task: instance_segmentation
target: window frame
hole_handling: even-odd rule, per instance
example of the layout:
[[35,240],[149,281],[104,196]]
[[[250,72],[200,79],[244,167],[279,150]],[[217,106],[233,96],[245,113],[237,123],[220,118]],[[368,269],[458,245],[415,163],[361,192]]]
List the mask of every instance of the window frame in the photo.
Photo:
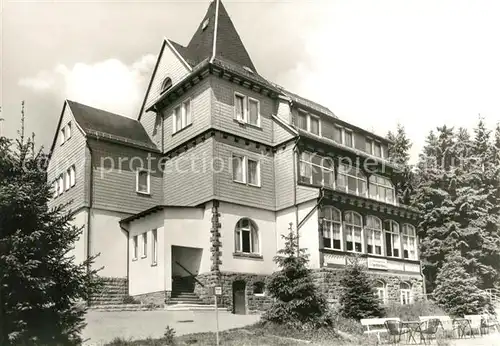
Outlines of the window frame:
[[[140,194],[146,195],[150,195],[151,177],[150,171],[146,169],[142,168],[140,168],[136,170],[136,192]],[[139,190],[139,176],[141,172],[145,172],[147,175],[147,191],[143,191]]]
[[[343,140],[342,144],[350,148],[355,148],[355,142],[354,131],[350,129],[343,127],[342,126],[343,131],[342,132],[342,140]],[[352,145],[351,146],[346,144],[346,140],[345,137],[346,132],[348,132],[351,136]]]
[[[365,246],[364,233],[364,228],[363,219],[362,215],[357,212],[350,210],[344,211],[343,220],[345,236],[345,251],[353,253],[364,253]],[[357,225],[353,223],[352,224],[348,223],[347,218],[347,214],[351,213],[355,216],[359,217],[362,225]],[[355,228],[360,228],[360,251],[356,250],[355,232]],[[353,250],[349,250],[347,244],[348,243],[347,236],[349,227],[350,229],[351,227],[352,249]]]
[[[183,100],[180,104],[173,108],[172,113],[172,135],[177,133],[190,126],[193,122],[192,118],[193,118],[192,102],[191,98],[186,98],[188,99]],[[180,128],[177,128],[177,110],[179,110],[180,122]],[[189,117],[186,111],[186,105],[189,104]]]
[[[374,256],[383,257],[384,255],[384,234],[383,223],[380,218],[373,215],[366,215],[366,222],[364,227],[365,231],[366,243],[366,253]],[[380,254],[377,254],[375,250],[376,243],[375,242],[375,232],[380,232]],[[368,219],[372,219],[377,220],[380,225],[380,229],[375,229],[377,228],[370,227]],[[369,252],[368,246],[369,242],[367,241],[371,238],[373,250],[373,252]],[[369,237],[370,232],[372,237]]]
[[[321,208],[320,215],[321,221],[323,248],[334,250],[338,250],[343,251],[344,249],[344,241],[342,220],[342,212],[338,209],[332,206],[325,206]],[[334,225],[339,225],[340,237],[339,242],[340,248],[335,247],[334,229]],[[330,247],[325,246],[325,230],[327,223],[329,224],[328,228],[328,232],[330,237]],[[328,219],[326,214],[326,210],[331,211],[331,215],[337,214],[340,220]]]
[[[406,282],[401,282],[400,285],[400,301],[401,305],[407,305],[412,304],[413,300],[412,289],[412,285]],[[404,284],[405,285],[409,288],[402,288]]]
[[[233,182],[255,187],[261,187],[261,164],[260,160],[253,157],[250,157],[246,155],[242,155],[237,153],[232,153],[231,158],[231,166],[232,178]],[[234,161],[235,157],[241,159],[242,173],[242,181],[235,179]],[[249,167],[249,160],[257,163],[256,167],[256,171],[257,183],[251,183],[249,177],[250,172]]]
[[63,194],[65,190],[64,191],[65,186],[64,175],[62,174],[60,174],[58,178],[58,183],[59,191],[58,195],[62,195]]
[[[254,296],[259,296],[261,297],[266,295],[266,288],[265,283],[261,281],[256,281],[258,282],[254,282],[252,286],[252,291]],[[258,293],[255,292],[255,288],[261,286],[262,286],[262,292]]]
[[[401,225],[401,229],[402,251],[403,259],[412,260],[418,260],[418,254],[417,252],[418,246],[416,230],[415,226],[412,225],[408,223],[404,223]],[[410,238],[413,238],[414,242],[413,253],[414,251],[414,255],[412,258],[410,255]],[[413,230],[413,234],[409,234],[405,232],[409,230]],[[405,251],[408,251],[408,257],[405,257]],[[407,246],[408,250],[405,249],[405,246]]]
[[[340,189],[342,188],[338,182],[341,175],[345,177],[345,187],[344,192],[350,194],[354,194],[360,196],[366,197],[368,193],[368,179],[365,173],[358,167],[339,162],[337,167],[336,186]],[[351,192],[349,189],[348,178],[350,177],[356,179],[357,183],[356,184],[356,193]],[[360,182],[363,182],[365,190],[363,193],[360,193]],[[354,170],[359,173],[364,177],[362,178],[355,174],[350,173]],[[345,172],[341,171],[341,166],[345,168],[346,167],[349,169]]]
[[138,259],[139,252],[138,235],[134,235],[132,238],[132,261],[134,261]]
[[[322,135],[322,123],[321,118],[319,115],[311,113],[302,109],[298,109],[297,112],[297,117],[301,115],[305,115],[306,119],[306,129],[303,128],[299,126],[299,123],[297,119],[297,127],[302,130],[310,133],[316,136],[321,137]],[[311,131],[311,118],[313,118],[318,121],[318,132],[317,134]]]
[[65,139],[65,127],[62,127],[60,131],[60,145],[63,145],[64,144],[66,140]]
[[[241,123],[246,123],[247,116],[247,112],[245,104],[246,97],[247,96],[243,94],[236,91],[234,92],[233,103],[233,110],[234,114],[233,115],[234,119]],[[240,119],[238,116],[236,110],[236,99],[241,97],[242,101],[242,114]]]
[[[386,257],[393,258],[402,258],[402,254],[401,237],[400,227],[399,223],[394,220],[390,219],[386,219],[388,220],[384,220],[383,226],[384,234],[385,239],[384,240],[386,245],[385,248],[386,254],[385,252]],[[387,236],[391,234],[391,255],[389,255],[387,245]],[[399,255],[398,256],[394,256],[395,244],[399,244],[397,250],[399,251]],[[386,228],[386,224],[389,224],[393,226],[388,229]],[[394,239],[394,235],[397,235],[398,239],[397,243]],[[397,227],[397,231],[394,230],[394,225],[398,226]]]
[[[379,300],[383,305],[387,304],[387,286],[385,282],[381,280],[376,280],[374,287],[376,294],[376,295]],[[380,292],[381,294],[382,292],[382,298],[381,296]]]
[[70,183],[70,170],[69,168],[63,173],[64,175],[64,177],[65,191],[67,191],[71,188]]
[[[238,220],[235,227],[234,234],[235,239],[234,244],[235,253],[241,254],[256,255],[261,255],[261,239],[258,228],[255,222],[251,218],[243,217]],[[249,252],[243,251],[243,232],[249,232],[249,246],[250,250]],[[243,221],[248,220],[248,227],[243,227]],[[257,242],[258,251],[255,251],[254,246]],[[239,241],[237,243],[237,236]],[[257,239],[255,242],[255,236]]]
[[141,258],[147,258],[147,254],[148,240],[148,232],[143,232],[141,236],[142,240],[142,249]]
[[[396,204],[396,193],[394,185],[390,179],[381,175],[373,174],[369,176],[368,181],[369,186],[368,187],[368,197],[380,201],[390,204]],[[385,189],[385,191],[390,190],[392,198],[392,200],[387,200],[387,193],[385,194],[385,198],[383,199],[380,198],[380,188]],[[370,189],[372,185],[376,187],[376,196],[372,196]],[[382,178],[387,185],[377,182],[377,178]]]
[[151,264],[152,266],[156,266],[158,262],[158,234],[157,229],[154,229],[150,232],[152,232],[151,251]]
[[66,141],[69,141],[67,140],[71,139],[72,135],[72,123],[73,122],[69,121],[66,127],[66,131],[65,136]]
[[[299,181],[307,183],[312,185],[316,185],[313,178],[313,171],[314,167],[321,171],[321,182],[320,186],[325,187],[332,189],[336,189],[335,168],[335,164],[333,159],[327,156],[323,156],[313,153],[306,151],[300,152],[299,161],[299,171],[298,173]],[[302,174],[302,166],[308,166],[310,172],[309,181],[303,181],[302,178],[308,178]],[[331,185],[325,185],[325,174],[331,174]],[[313,157],[320,157],[323,164],[319,165],[313,162]],[[331,164],[331,168],[324,165],[324,160],[329,160]],[[307,161],[304,155],[308,155],[310,157],[310,161]]]
[[[258,127],[261,127],[261,122],[260,105],[260,101],[257,99],[256,99],[249,96],[247,98],[247,123],[250,125]],[[250,102],[255,102],[257,105],[257,121],[255,124],[250,121]]]
[[76,184],[76,170],[75,165],[71,165],[69,169],[70,183],[70,188],[74,187]]

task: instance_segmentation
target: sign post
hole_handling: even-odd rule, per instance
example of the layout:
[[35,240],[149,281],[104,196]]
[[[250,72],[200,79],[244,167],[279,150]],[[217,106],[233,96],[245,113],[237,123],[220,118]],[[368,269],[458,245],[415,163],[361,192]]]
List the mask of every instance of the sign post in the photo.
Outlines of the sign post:
[[216,321],[216,345],[219,346],[219,328],[218,309],[218,297],[221,296],[222,292],[222,287],[218,286],[217,286],[215,287],[214,288],[215,307]]

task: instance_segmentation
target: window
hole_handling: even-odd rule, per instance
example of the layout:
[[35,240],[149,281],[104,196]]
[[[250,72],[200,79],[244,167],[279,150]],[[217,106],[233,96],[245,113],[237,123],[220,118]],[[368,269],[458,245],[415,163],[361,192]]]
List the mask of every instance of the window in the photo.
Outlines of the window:
[[334,188],[334,167],[332,159],[307,152],[302,152],[300,158],[300,173],[299,180],[306,183]]
[[234,102],[234,116],[236,120],[256,126],[260,126],[260,102],[256,99],[237,93],[235,93]]
[[70,189],[70,171],[69,169],[65,172],[64,176],[65,180],[65,189],[66,191]]
[[388,220],[384,222],[384,223],[387,257],[395,257],[400,258],[400,243],[399,224],[392,220]]
[[202,31],[203,31],[208,27],[209,21],[210,18],[207,18],[202,24]]
[[60,131],[60,143],[61,145],[64,144],[65,140],[65,130],[63,127]]
[[366,178],[364,174],[358,168],[348,165],[340,163],[339,167],[337,179],[337,187],[340,189],[353,194],[360,195],[366,195]]
[[251,98],[248,98],[248,106],[249,118],[248,122],[253,125],[260,126],[259,103],[259,101]]
[[341,213],[338,209],[331,207],[323,207],[320,213],[320,218],[322,218],[322,223],[323,245],[324,248],[335,249],[342,250],[342,242]]
[[311,116],[309,116],[310,126],[310,127],[309,131],[314,134],[319,136],[320,134],[320,123],[319,118]]
[[253,285],[253,291],[254,295],[260,296],[264,296],[265,294],[265,284],[262,282],[255,282]]
[[150,173],[146,170],[142,170],[142,169],[137,171],[136,180],[136,191],[140,193],[147,194],[151,193],[150,192]]
[[59,189],[59,195],[61,195],[64,191],[64,180],[63,175],[62,173],[59,177],[58,187]]
[[235,117],[236,119],[241,121],[245,121],[245,106],[244,108],[245,101],[245,97],[242,95],[236,94],[235,97]]
[[297,121],[297,126],[301,129],[309,132],[314,134],[318,136],[320,136],[321,131],[320,128],[320,121],[319,117],[315,116],[303,111],[299,110],[298,112]]
[[384,202],[391,203],[395,203],[395,190],[394,186],[391,181],[391,180],[385,177],[375,175],[371,175],[369,179],[370,186],[369,187],[369,194],[370,198],[376,199]]
[[133,247],[133,255],[132,259],[135,260],[138,258],[138,236],[136,235],[132,237]]
[[336,126],[334,126],[334,135],[333,133],[334,138],[333,138],[336,142],[341,143],[342,143],[342,129]]
[[348,251],[361,253],[363,248],[362,239],[362,220],[361,216],[357,213],[349,211],[345,213],[344,224],[346,235],[346,250]]
[[257,160],[251,159],[247,157],[238,155],[233,155],[232,160],[233,181],[247,184],[255,186],[260,186],[260,162]]
[[155,230],[152,230],[152,252],[151,250],[152,256],[152,265],[156,265],[157,263],[157,249],[158,245],[157,236],[157,229],[153,229]]
[[417,260],[417,247],[416,232],[414,226],[407,224],[402,224],[403,248],[403,257],[406,259]]
[[376,281],[374,286],[376,295],[382,305],[386,303],[386,286],[384,282],[382,281]]
[[71,187],[75,186],[76,182],[76,178],[75,165],[71,166],[69,170],[70,184]]
[[188,99],[174,109],[173,114],[173,134],[183,129],[192,123],[191,105],[191,101],[192,100]]
[[72,135],[72,124],[73,123],[69,122],[66,129],[66,141],[70,139]]
[[172,87],[172,81],[170,77],[166,77],[163,81],[160,88],[160,93],[163,93]]
[[382,221],[378,218],[374,216],[367,216],[366,223],[366,229],[367,249],[367,253],[377,255],[382,255],[382,242],[383,244],[382,235],[383,231],[382,230]]
[[239,220],[236,226],[235,231],[235,251],[241,253],[259,253],[259,242],[258,231],[256,226],[253,221],[247,218],[242,218],[244,219]]
[[57,178],[53,185],[54,194],[54,198],[58,196],[58,181]]
[[306,131],[307,131],[307,113],[306,113],[299,111],[298,114],[297,120],[297,124],[298,128],[302,129]]
[[147,256],[147,241],[148,243],[147,236],[147,232],[146,232],[142,234],[142,246],[143,244],[142,251],[142,258],[148,257]]
[[370,154],[379,157],[383,158],[384,157],[383,148],[380,142],[374,140],[370,138],[366,138],[366,146],[365,151]]
[[344,129],[344,142],[343,144],[349,147],[354,147],[354,142],[353,135],[352,131]]
[[401,304],[404,305],[411,304],[412,301],[411,288],[410,284],[404,282],[400,284],[400,294]]

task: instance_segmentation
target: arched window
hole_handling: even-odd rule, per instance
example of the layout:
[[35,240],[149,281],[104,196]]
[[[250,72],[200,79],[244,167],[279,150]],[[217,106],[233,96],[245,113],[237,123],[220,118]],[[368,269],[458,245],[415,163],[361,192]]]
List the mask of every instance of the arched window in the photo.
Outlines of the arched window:
[[392,220],[387,220],[384,222],[385,238],[386,251],[388,257],[394,257],[401,258],[400,247],[401,249],[400,241],[399,224]]
[[410,224],[402,224],[403,248],[403,257],[406,259],[417,260],[417,251],[416,246],[417,248],[416,234],[415,227]]
[[342,190],[349,193],[362,196],[366,196],[366,191],[367,181],[366,177],[361,170],[356,167],[346,164],[340,163],[338,168],[337,183],[337,187]]
[[382,246],[383,242],[382,233],[382,221],[378,218],[374,216],[368,215],[366,221],[366,226],[367,252],[368,254],[382,255]]
[[344,223],[346,236],[346,250],[348,251],[357,252],[361,253],[363,248],[362,239],[362,230],[363,224],[361,215],[353,211],[349,211],[345,213]]
[[395,189],[392,181],[388,178],[376,175],[371,175],[369,179],[369,194],[370,198],[376,199],[388,203],[395,203]]
[[411,290],[411,286],[410,284],[405,282],[401,282],[400,285],[400,296],[401,304],[405,305],[407,304],[411,304],[412,300]]
[[341,250],[342,248],[341,216],[341,212],[337,209],[332,207],[327,206],[322,208],[320,212],[320,217],[322,221],[323,244],[324,248],[336,249]]
[[376,295],[382,304],[386,303],[386,285],[383,281],[379,280],[377,280],[374,286]]
[[243,218],[238,221],[236,225],[235,232],[235,252],[246,253],[259,253],[259,239],[258,230],[254,222],[247,218]]
[[162,93],[168,90],[172,85],[172,81],[170,77],[166,77],[163,81],[161,85],[160,92],[161,93]]

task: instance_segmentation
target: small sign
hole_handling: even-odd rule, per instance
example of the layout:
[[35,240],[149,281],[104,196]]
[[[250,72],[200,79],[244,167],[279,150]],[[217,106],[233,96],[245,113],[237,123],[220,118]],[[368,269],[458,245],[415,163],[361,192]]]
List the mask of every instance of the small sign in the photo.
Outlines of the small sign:
[[387,259],[379,258],[374,258],[368,257],[368,268],[375,269],[384,270],[388,270]]
[[222,287],[215,287],[215,295],[218,296],[222,295]]

